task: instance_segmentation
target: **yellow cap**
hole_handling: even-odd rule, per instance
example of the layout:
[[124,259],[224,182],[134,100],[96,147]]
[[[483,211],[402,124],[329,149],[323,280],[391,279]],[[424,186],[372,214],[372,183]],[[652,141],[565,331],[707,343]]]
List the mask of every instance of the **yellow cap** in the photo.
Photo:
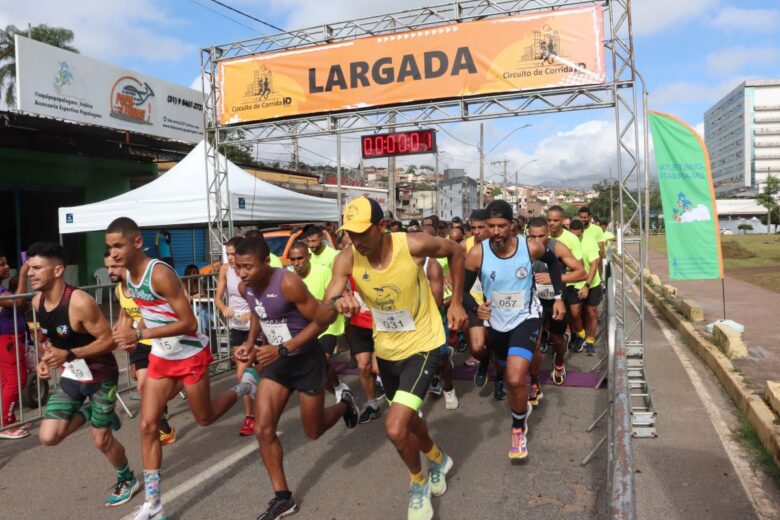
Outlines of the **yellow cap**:
[[362,233],[369,229],[371,225],[379,224],[384,216],[381,207],[378,202],[365,196],[361,196],[350,201],[345,208],[343,218],[343,224],[338,231],[345,231],[357,233]]

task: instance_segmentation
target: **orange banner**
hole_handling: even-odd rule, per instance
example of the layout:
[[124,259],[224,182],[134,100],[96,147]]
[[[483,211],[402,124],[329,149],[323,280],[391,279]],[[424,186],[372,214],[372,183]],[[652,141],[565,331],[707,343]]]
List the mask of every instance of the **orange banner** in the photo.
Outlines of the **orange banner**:
[[218,71],[221,96],[220,123],[230,124],[405,103],[546,88],[604,83],[605,79],[602,8],[597,5],[456,24],[421,30],[259,55],[220,62]]

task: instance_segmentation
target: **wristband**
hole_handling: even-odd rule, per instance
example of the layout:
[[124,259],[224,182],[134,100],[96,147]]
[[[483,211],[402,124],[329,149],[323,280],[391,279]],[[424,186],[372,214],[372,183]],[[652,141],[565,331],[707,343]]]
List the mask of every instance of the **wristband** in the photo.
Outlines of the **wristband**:
[[556,294],[555,296],[554,294],[554,299],[557,300],[562,300],[562,295],[560,294]]
[[68,350],[66,357],[67,362],[71,362],[75,360],[76,358],[75,354],[72,350]]
[[136,340],[139,341],[144,340],[141,328],[136,331]]

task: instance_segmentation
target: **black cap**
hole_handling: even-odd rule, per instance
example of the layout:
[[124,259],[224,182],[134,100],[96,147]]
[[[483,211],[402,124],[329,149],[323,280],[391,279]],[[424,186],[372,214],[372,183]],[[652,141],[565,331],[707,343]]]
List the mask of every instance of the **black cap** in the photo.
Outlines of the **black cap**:
[[513,211],[511,206],[508,202],[501,200],[493,200],[486,208],[488,218],[503,218],[510,221],[513,219]]
[[454,223],[458,223],[462,222],[462,220],[460,216],[456,216],[452,218],[451,222]]

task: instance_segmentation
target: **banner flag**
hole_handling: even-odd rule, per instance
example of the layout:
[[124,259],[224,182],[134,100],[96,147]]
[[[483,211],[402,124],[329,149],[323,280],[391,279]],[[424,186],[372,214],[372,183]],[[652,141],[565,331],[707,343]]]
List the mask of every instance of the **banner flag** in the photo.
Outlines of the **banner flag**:
[[694,280],[723,278],[723,264],[717,211],[708,151],[702,139],[695,130],[681,120],[667,114],[648,111],[648,122],[652,134],[664,216],[670,279],[675,280]]

